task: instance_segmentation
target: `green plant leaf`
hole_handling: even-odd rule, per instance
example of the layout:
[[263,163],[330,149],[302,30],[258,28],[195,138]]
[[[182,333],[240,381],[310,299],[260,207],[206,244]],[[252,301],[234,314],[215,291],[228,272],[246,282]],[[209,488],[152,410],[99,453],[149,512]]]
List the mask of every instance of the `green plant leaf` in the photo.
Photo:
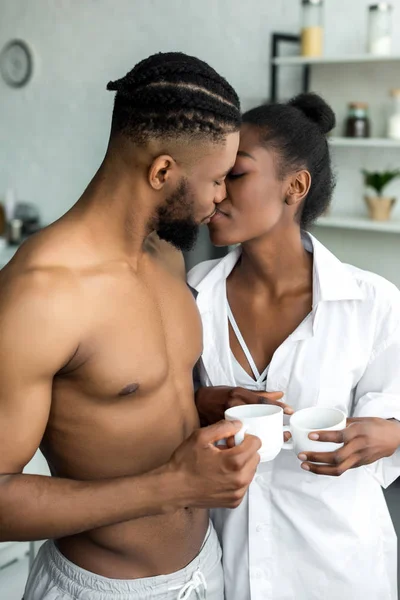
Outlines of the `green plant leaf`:
[[363,168],[362,172],[364,176],[364,182],[366,186],[371,188],[375,190],[379,196],[381,196],[385,187],[392,181],[400,176],[400,170],[391,171],[373,172],[368,171]]

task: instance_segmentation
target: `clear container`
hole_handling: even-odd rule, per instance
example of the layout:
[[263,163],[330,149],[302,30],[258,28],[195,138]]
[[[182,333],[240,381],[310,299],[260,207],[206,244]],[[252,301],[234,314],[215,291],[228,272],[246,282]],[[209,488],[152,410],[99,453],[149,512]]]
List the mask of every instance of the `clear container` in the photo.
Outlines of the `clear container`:
[[315,57],[322,56],[323,52],[323,0],[302,0],[302,19],[301,42],[301,55],[310,57],[313,56]]
[[391,112],[388,123],[388,137],[391,139],[400,141],[400,89],[395,89],[391,91],[392,103],[392,107]]
[[387,56],[391,54],[392,44],[392,5],[386,2],[381,2],[370,6],[369,7],[368,32],[368,40],[367,49],[370,54],[380,56]]

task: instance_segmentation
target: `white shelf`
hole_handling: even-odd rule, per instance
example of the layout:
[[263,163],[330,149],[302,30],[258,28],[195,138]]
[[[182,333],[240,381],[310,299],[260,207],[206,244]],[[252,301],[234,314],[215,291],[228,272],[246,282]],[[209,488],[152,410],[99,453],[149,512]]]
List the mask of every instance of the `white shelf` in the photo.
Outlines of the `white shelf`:
[[384,222],[374,221],[367,218],[359,217],[340,217],[330,216],[328,217],[320,217],[315,224],[318,227],[348,229],[357,230],[372,231],[384,233],[400,233],[400,220],[395,220]]
[[335,147],[349,147],[372,148],[400,148],[400,140],[393,140],[386,138],[356,138],[336,137],[332,137],[327,139],[331,145]]
[[347,56],[313,57],[292,56],[288,57],[278,57],[272,60],[272,64],[285,66],[284,65],[290,66],[310,65],[342,64],[367,63],[392,62],[400,61],[400,56],[385,56],[363,55],[345,55]]

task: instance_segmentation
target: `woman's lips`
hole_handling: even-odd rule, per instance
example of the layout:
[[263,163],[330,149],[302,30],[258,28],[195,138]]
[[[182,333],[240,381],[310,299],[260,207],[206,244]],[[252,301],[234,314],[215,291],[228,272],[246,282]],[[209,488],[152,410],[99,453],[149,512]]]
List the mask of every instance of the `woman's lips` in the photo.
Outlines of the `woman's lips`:
[[207,217],[203,219],[201,223],[204,224],[208,225],[211,219],[212,219],[216,212],[216,208],[213,213]]
[[221,219],[222,218],[227,218],[228,216],[227,214],[217,208],[214,215],[211,218],[209,222],[211,224]]

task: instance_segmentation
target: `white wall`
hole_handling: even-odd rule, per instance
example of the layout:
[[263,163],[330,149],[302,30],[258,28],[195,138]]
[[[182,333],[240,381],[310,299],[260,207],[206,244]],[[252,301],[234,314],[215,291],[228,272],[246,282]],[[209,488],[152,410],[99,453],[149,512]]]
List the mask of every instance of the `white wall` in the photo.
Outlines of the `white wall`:
[[296,29],[299,11],[294,0],[265,1],[250,0],[136,0],[0,0],[0,48],[11,38],[21,37],[31,45],[35,53],[36,65],[34,77],[28,86],[19,90],[11,89],[0,80],[0,197],[8,185],[15,186],[21,198],[39,204],[46,222],[56,218],[78,198],[102,159],[108,135],[113,95],[105,90],[107,82],[125,74],[136,62],[157,51],[179,50],[199,56],[219,71],[236,87],[242,98],[244,107],[250,107],[268,96],[268,65],[271,28]]
[[[300,25],[300,0],[146,0],[0,0],[0,48],[13,37],[21,37],[31,45],[35,54],[35,74],[29,85],[19,90],[8,88],[0,79],[0,199],[7,186],[15,187],[21,199],[34,202],[40,207],[45,223],[54,220],[72,205],[79,196],[101,161],[107,140],[113,97],[104,89],[108,80],[125,74],[137,61],[156,51],[181,50],[201,57],[222,73],[236,88],[246,109],[268,98],[270,35],[275,30],[297,32]],[[400,86],[400,69],[398,65],[389,72],[385,66],[383,76],[378,67],[367,75],[368,89],[364,86],[365,74],[362,69],[339,70],[335,67],[316,71],[312,82],[333,104],[341,118],[348,100],[367,99],[374,105],[386,95],[387,88]],[[396,273],[396,256],[400,237],[367,233],[318,231],[318,236],[348,261],[378,270],[384,264],[385,275],[400,285],[400,277]],[[326,54],[361,53],[365,48],[367,6],[370,0],[325,0]],[[337,167],[345,174],[339,180],[337,210],[351,209],[362,213],[362,188],[358,171],[365,158],[369,166],[375,166],[377,154],[337,149],[336,154]],[[289,68],[282,71],[284,96],[292,95],[298,89],[300,70]],[[400,152],[392,155],[379,154],[377,165],[400,165]],[[400,0],[391,0],[395,5],[395,32],[400,32]],[[400,34],[394,36],[394,51],[400,55]],[[203,255],[199,249],[198,257],[203,258],[209,250],[203,245]],[[365,253],[373,247],[373,259]],[[396,214],[400,218],[400,202]]]

